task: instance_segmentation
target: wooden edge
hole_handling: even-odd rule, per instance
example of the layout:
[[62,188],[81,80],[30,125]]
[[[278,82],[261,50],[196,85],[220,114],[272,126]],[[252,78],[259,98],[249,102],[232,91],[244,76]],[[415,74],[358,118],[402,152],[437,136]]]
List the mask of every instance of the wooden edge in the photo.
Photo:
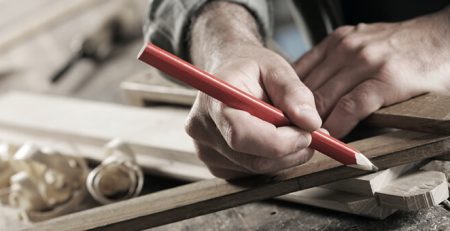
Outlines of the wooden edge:
[[[219,179],[206,180],[120,202],[64,216],[36,224],[30,229],[35,230],[102,229],[128,229],[139,230],[162,225],[256,201],[274,197],[328,183],[365,174],[365,172],[357,169],[340,166],[335,162],[331,160],[316,166],[306,164],[284,171],[272,176],[256,176],[234,180],[229,182]],[[371,158],[373,161],[380,169],[384,169],[433,157],[441,154],[450,148],[450,141],[449,137],[436,136],[431,134],[404,132],[393,135],[409,139],[394,139],[393,143],[387,143],[375,148],[366,146],[369,142],[359,146],[357,142],[352,144]],[[370,138],[373,140],[384,141],[385,136]]]
[[439,134],[450,134],[450,95],[425,94],[427,95],[419,96],[406,101],[383,108],[375,112],[364,121],[371,125],[381,127],[388,127],[423,132],[427,132]]

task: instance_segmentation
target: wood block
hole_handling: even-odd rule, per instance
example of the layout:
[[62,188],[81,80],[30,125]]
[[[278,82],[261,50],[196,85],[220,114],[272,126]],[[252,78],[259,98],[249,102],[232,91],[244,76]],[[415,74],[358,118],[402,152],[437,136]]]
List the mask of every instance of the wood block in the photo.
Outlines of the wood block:
[[383,108],[374,113],[366,120],[369,124],[384,127],[389,127],[409,130],[445,134],[450,134],[450,95],[443,95],[428,94],[419,96],[404,102]]
[[365,196],[344,192],[329,189],[321,187],[316,187],[308,189],[284,195],[281,199],[293,202],[305,204],[323,208],[364,216],[379,219],[384,219],[390,215],[397,211],[397,209],[388,208],[379,206],[376,200],[373,196]]
[[444,173],[433,171],[418,171],[399,178],[395,180],[388,186],[381,189],[375,193],[377,200],[381,206],[397,209],[410,211],[415,210],[426,209],[435,206],[445,200],[449,197],[448,183]]
[[362,195],[368,196],[370,197],[374,195],[377,190],[388,185],[395,179],[402,175],[406,172],[416,168],[419,163],[413,163],[411,164],[402,165],[391,168],[373,173],[358,177],[344,180],[321,186],[323,187],[339,191],[347,192]]

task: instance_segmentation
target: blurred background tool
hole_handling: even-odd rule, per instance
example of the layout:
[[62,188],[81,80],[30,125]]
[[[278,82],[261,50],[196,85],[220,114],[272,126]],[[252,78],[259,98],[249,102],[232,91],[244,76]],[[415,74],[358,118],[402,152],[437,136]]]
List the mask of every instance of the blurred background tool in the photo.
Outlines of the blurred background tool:
[[81,42],[75,41],[75,52],[61,68],[52,76],[50,80],[52,83],[56,83],[61,80],[64,76],[76,63],[82,59],[88,59],[93,61],[96,63],[100,63],[104,61],[109,57],[110,57],[115,47],[119,45],[124,44],[140,37],[141,35],[141,24],[134,11],[137,10],[130,5],[124,5],[124,8],[120,8],[108,18],[92,33],[84,38]]

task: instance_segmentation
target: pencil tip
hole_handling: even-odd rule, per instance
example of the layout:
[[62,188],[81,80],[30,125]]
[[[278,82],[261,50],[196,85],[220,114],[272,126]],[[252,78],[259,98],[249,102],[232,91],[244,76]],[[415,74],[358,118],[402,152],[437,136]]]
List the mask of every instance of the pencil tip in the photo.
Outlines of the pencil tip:
[[357,153],[355,156],[356,160],[356,164],[347,166],[352,167],[368,171],[372,171],[374,172],[378,171],[378,167],[373,164],[369,159],[362,154],[361,153]]
[[378,167],[372,164],[372,171],[376,172],[380,169]]

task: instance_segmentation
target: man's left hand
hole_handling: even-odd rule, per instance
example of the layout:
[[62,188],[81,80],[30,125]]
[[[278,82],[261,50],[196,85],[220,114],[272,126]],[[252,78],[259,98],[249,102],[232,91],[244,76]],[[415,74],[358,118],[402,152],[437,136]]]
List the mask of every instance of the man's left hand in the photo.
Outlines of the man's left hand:
[[325,122],[324,126],[334,137],[343,137],[360,121],[381,107],[396,103],[427,92],[450,92],[450,7],[437,13],[398,23],[359,24],[355,26],[345,26],[338,29],[294,63],[294,67],[301,80],[313,91],[318,111]]

